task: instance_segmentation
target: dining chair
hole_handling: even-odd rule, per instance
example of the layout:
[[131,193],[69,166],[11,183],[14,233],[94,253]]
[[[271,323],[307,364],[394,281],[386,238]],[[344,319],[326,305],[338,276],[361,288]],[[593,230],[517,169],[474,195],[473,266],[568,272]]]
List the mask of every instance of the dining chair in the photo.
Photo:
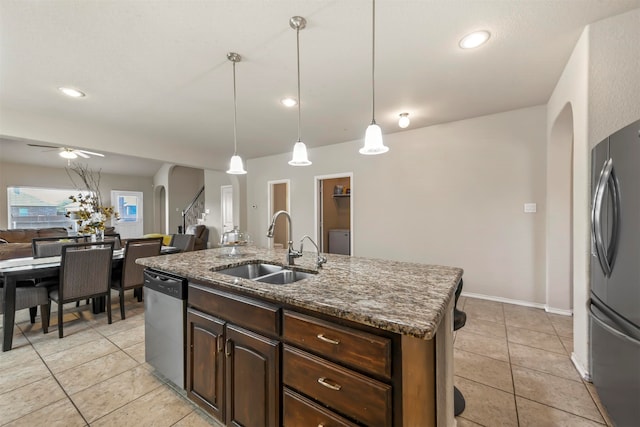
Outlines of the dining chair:
[[179,252],[188,252],[194,250],[195,242],[195,235],[189,234],[172,234],[171,240],[169,246],[175,247],[181,250]]
[[[40,305],[43,332],[48,334],[49,316],[50,312],[49,299],[47,288],[43,287],[32,286],[22,286],[16,287],[15,311],[30,308],[30,319],[31,325],[35,323],[36,308]],[[4,314],[4,300],[2,288],[0,286],[0,314]]]
[[114,275],[111,283],[111,287],[119,291],[119,301],[120,305],[121,319],[125,319],[124,300],[124,292],[131,289],[139,289],[138,301],[142,301],[142,288],[144,284],[144,278],[143,274],[145,267],[135,263],[136,259],[160,255],[162,244],[162,237],[153,237],[155,238],[132,239],[127,240],[125,247],[124,256],[121,271]]
[[114,250],[118,250],[122,249],[122,242],[121,237],[119,233],[105,233],[104,236],[103,241],[107,242],[112,241],[114,242]]
[[58,303],[58,326],[59,338],[63,338],[63,304],[89,298],[106,297],[108,320],[108,324],[112,323],[110,289],[113,251],[114,242],[83,242],[81,243],[65,245],[62,247],[59,280],[59,285],[49,291],[49,299]]

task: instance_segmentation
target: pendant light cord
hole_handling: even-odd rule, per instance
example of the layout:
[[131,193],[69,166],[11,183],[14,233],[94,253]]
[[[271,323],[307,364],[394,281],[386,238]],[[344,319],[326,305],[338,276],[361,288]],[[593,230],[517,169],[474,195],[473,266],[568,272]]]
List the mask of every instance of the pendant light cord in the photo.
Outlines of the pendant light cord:
[[234,156],[237,155],[237,105],[236,84],[236,71],[235,69],[236,65],[236,61],[232,61],[233,63],[233,84],[234,106]]
[[298,108],[298,142],[301,142],[301,110],[300,87],[300,50],[299,35],[300,27],[296,28],[297,46],[297,86]]
[[371,76],[372,84],[372,124],[375,124],[375,64],[375,0],[372,0],[372,60],[372,78]]

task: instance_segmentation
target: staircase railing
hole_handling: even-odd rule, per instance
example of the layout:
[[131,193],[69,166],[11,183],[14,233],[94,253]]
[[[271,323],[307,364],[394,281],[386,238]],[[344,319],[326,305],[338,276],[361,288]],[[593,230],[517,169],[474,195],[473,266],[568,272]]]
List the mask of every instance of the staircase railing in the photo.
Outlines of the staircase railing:
[[204,185],[186,208],[182,212],[182,228],[179,233],[185,233],[188,226],[192,225],[197,224],[197,221],[202,215],[205,212]]

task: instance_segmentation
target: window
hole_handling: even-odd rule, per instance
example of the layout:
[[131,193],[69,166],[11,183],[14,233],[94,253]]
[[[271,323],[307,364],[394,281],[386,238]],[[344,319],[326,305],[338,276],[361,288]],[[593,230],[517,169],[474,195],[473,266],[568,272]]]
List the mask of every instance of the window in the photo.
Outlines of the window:
[[66,213],[74,210],[75,205],[69,198],[70,195],[77,194],[77,190],[24,187],[7,187],[9,222],[8,229],[33,228],[64,227],[77,232],[75,222],[71,219],[65,216]]

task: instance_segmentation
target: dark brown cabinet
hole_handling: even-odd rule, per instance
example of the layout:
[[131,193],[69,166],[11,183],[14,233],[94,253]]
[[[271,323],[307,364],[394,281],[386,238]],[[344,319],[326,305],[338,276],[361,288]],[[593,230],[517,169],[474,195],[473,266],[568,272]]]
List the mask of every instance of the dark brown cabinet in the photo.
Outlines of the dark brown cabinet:
[[[248,319],[267,319],[266,323],[257,324],[255,329],[270,331],[279,329],[279,319],[270,327],[269,320],[280,318],[280,308],[266,303],[191,284],[189,293],[188,324],[187,395],[197,404],[227,426],[260,427],[276,427],[280,425],[280,341],[234,324],[241,323],[246,327],[251,323]],[[224,319],[216,317],[223,315],[228,318]]]

